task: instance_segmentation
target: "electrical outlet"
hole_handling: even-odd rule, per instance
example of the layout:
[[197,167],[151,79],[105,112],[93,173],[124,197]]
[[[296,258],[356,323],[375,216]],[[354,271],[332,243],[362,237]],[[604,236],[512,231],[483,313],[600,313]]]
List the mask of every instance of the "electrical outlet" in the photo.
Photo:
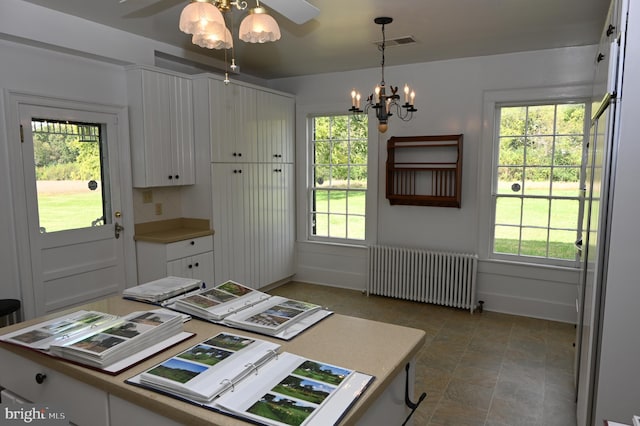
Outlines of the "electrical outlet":
[[162,215],[162,203],[156,203],[155,206],[155,214],[158,215]]
[[148,189],[150,190],[146,190],[142,191],[143,201],[143,203],[152,203],[153,201],[153,197],[152,190]]

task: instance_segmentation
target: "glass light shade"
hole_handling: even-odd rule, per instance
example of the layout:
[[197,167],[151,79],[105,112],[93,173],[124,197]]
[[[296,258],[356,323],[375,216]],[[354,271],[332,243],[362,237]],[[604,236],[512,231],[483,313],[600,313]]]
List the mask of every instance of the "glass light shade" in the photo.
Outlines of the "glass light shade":
[[199,1],[195,0],[188,4],[182,11],[180,16],[179,29],[188,34],[201,34],[205,32],[205,29],[209,24],[214,23],[224,26],[224,18],[218,8],[208,1]]
[[206,32],[199,34],[194,34],[192,37],[192,43],[204,48],[213,49],[229,49],[233,47],[233,40],[230,32],[224,25],[220,25],[216,23],[210,23],[206,28]]
[[248,15],[242,20],[239,30],[239,38],[243,41],[251,43],[262,43],[276,41],[280,39],[281,35],[279,27],[274,18],[267,14],[265,9],[261,7],[257,7],[250,10]]

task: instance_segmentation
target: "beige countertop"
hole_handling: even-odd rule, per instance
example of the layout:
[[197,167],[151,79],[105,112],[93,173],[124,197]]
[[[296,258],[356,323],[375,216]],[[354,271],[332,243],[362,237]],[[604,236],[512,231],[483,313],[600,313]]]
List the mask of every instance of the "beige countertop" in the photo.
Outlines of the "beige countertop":
[[214,234],[214,232],[210,227],[209,220],[205,219],[183,218],[172,219],[135,224],[135,232],[134,239],[137,241],[144,241],[165,244]]
[[[412,360],[424,343],[425,333],[421,330],[336,314],[335,313],[290,341],[284,341],[248,332],[235,330],[234,332],[276,342],[282,345],[282,350],[317,360],[352,369],[375,376],[375,380],[342,420],[341,425],[353,425],[386,389],[395,377],[403,371],[406,364]],[[198,320],[192,320],[184,324],[185,331],[194,332],[195,336],[117,375],[113,376],[59,360],[26,348],[0,342],[0,348],[11,351],[51,369],[55,370],[180,423],[191,425],[239,426],[249,424],[243,421],[214,412],[144,389],[123,383],[129,378],[215,334],[229,328]],[[121,315],[140,310],[153,310],[156,306],[125,300],[117,296],[67,310],[91,309]],[[6,327],[0,333],[5,333],[59,316],[64,312],[55,314]]]

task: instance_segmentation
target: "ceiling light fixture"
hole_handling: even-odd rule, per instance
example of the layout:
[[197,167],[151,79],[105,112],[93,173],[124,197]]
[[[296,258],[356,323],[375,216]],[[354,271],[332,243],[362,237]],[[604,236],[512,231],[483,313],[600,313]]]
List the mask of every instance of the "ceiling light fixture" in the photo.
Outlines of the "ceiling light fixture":
[[352,106],[349,110],[354,114],[367,113],[371,107],[374,109],[379,123],[378,126],[379,133],[385,133],[388,128],[388,118],[393,115],[392,108],[395,108],[395,112],[400,119],[407,122],[413,118],[413,113],[418,110],[414,107],[415,96],[415,92],[410,90],[409,86],[405,84],[404,89],[404,104],[400,105],[399,100],[398,87],[389,86],[390,94],[387,94],[384,76],[386,38],[385,37],[385,25],[389,24],[394,20],[389,17],[378,17],[374,19],[374,23],[381,25],[383,39],[379,48],[382,54],[381,67],[381,72],[382,78],[380,84],[376,86],[373,94],[369,95],[363,110],[361,107],[361,95],[354,88],[351,93]]
[[[179,23],[179,29],[183,32],[192,35],[192,43],[204,48],[213,49],[233,49],[233,39],[231,31],[227,28],[224,14],[231,11],[234,5],[237,10],[244,11],[247,7],[247,2],[239,0],[232,1],[228,0],[193,0],[182,10]],[[278,25],[274,18],[269,15],[264,8],[260,6],[259,0],[256,0],[256,7],[249,9],[248,14],[241,23],[238,36],[240,40],[251,43],[262,43],[280,40],[281,33]],[[232,63],[232,69],[236,66],[234,57]]]

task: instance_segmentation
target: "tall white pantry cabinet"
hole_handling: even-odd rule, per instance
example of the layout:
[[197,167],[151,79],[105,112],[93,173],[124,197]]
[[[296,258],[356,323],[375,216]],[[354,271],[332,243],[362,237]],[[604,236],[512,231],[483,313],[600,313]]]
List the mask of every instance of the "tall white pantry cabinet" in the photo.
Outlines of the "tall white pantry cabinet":
[[214,230],[214,261],[215,279],[217,283],[231,279],[256,289],[291,277],[294,273],[295,216],[294,211],[294,134],[295,104],[293,96],[241,83],[227,83],[212,77],[194,78],[195,108],[207,108],[209,121],[208,132],[211,157],[212,222]]

